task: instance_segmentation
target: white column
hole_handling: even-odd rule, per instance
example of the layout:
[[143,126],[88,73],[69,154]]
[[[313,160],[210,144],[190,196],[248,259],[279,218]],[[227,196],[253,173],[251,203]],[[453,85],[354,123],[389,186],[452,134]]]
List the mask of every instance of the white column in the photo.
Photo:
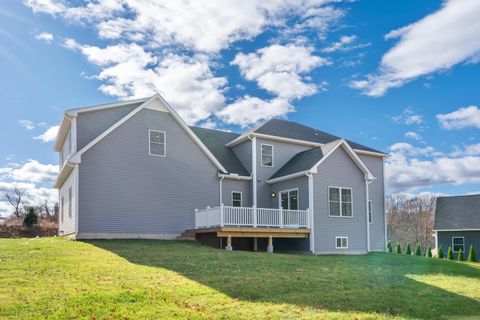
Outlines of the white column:
[[368,210],[369,212],[369,182],[366,178],[365,181],[365,186],[366,198],[365,196],[366,202],[366,213],[367,239],[367,251],[370,252],[370,230],[369,215]]
[[252,204],[255,209],[257,206],[257,154],[256,141],[256,137],[253,137],[252,142]]
[[223,227],[224,225],[224,206],[222,202],[220,205],[220,226]]
[[309,206],[308,211],[309,209],[310,229],[310,250],[313,254],[315,252],[315,248],[314,221],[314,214],[313,183],[313,174],[309,173],[311,174],[308,174],[308,182],[309,202]]
[[223,203],[223,190],[222,192],[223,186],[223,181],[224,177],[222,176],[220,177],[219,186],[219,204],[222,205]]

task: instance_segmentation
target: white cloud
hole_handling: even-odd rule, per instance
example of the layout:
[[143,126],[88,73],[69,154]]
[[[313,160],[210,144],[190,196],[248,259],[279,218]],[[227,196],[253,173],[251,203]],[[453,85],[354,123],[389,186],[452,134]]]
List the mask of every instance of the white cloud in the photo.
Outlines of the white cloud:
[[448,129],[459,129],[469,127],[480,128],[480,108],[473,106],[464,107],[450,113],[436,115],[437,120],[438,120],[443,128]]
[[480,2],[476,0],[448,0],[443,3],[442,8],[418,21],[404,27],[392,31],[386,35],[386,39],[399,38],[398,42],[382,58],[378,74],[369,74],[365,80],[351,81],[351,87],[363,90],[364,94],[371,96],[382,96],[391,88],[399,87],[416,78],[439,71],[448,69],[462,62],[479,62],[475,59],[480,53],[480,18]]
[[45,13],[53,15],[64,12],[66,8],[61,1],[55,0],[25,0],[23,1],[25,5],[30,7],[34,13]]
[[424,121],[423,116],[415,112],[411,107],[407,107],[400,115],[390,116],[390,120],[395,123],[409,125],[419,125],[423,123]]
[[480,155],[480,143],[478,143],[476,144],[468,145],[461,148],[454,146],[454,151],[450,154],[453,156],[465,156],[465,155],[469,156],[473,156]]
[[422,140],[422,136],[417,133],[413,131],[409,131],[404,134],[405,139],[406,138],[407,138],[419,141]]
[[396,154],[397,153],[406,155],[411,156],[437,156],[443,154],[434,148],[430,146],[425,147],[421,148],[419,147],[415,147],[409,143],[401,142],[400,143],[396,143],[392,145],[388,148],[391,152]]
[[30,160],[19,167],[14,166],[6,167],[0,167],[0,176],[4,179],[9,179],[13,181],[20,182],[18,181],[24,182],[43,183],[52,182],[56,179],[59,170],[58,165],[42,164],[35,160]]
[[39,140],[44,143],[49,142],[55,141],[59,128],[58,124],[57,126],[53,126],[48,128],[44,133],[38,136],[34,137],[34,139]]
[[32,130],[35,129],[36,126],[35,125],[31,120],[23,119],[21,120],[19,120],[19,125],[28,130]]
[[33,183],[17,182],[10,182],[0,181],[0,216],[6,216],[10,215],[13,211],[12,207],[4,198],[4,194],[16,188],[20,189],[23,192],[26,205],[35,205],[41,203],[46,199],[51,203],[58,202],[58,191],[54,189],[42,186],[39,186]]
[[254,97],[246,96],[231,104],[216,114],[225,122],[231,124],[237,124],[243,127],[258,123],[264,120],[284,115],[295,110],[293,106],[286,100],[281,98],[277,98],[270,100],[265,100]]
[[53,34],[47,32],[43,32],[36,35],[35,34],[35,39],[49,43],[54,40],[54,38]]
[[241,73],[248,81],[256,81],[260,87],[282,98],[289,99],[297,99],[314,94],[318,89],[316,85],[312,83],[306,83],[306,78],[302,75],[321,65],[328,64],[328,60],[312,54],[314,48],[295,45],[281,45],[275,44],[268,47],[263,48],[254,53],[246,54],[241,53],[237,54],[231,64],[236,65],[240,68]]
[[331,45],[331,46],[325,48],[321,51],[328,53],[341,50],[342,51],[348,50],[352,48],[353,47],[346,46],[354,42],[357,38],[357,36],[353,35],[349,36],[341,36],[339,40]]

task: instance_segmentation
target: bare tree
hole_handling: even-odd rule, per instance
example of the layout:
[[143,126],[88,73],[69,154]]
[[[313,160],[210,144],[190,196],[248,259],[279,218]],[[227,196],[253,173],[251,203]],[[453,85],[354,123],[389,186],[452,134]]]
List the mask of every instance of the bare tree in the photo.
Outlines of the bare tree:
[[56,220],[54,214],[54,207],[52,208],[49,203],[49,199],[47,198],[38,206],[39,208],[38,212],[40,213],[41,218],[52,222],[56,222]]
[[22,208],[24,204],[24,195],[22,191],[19,188],[15,187],[15,188],[9,191],[5,192],[5,197],[10,204],[11,204],[14,209],[13,213],[16,218],[20,218],[22,214]]

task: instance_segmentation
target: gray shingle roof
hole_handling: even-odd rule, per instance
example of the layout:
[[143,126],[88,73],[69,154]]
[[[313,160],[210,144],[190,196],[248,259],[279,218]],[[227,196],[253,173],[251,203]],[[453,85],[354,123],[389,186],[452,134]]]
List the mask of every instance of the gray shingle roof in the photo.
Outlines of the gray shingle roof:
[[435,230],[448,229],[480,229],[480,195],[469,195],[467,196],[439,197],[437,199],[435,218]]
[[273,179],[291,174],[308,170],[312,168],[324,155],[320,147],[317,147],[298,153],[294,156],[272,176],[268,179]]
[[[287,138],[308,141],[319,143],[328,143],[341,138],[319,130],[290,121],[277,119],[271,119],[254,131],[257,133],[271,135]],[[346,140],[353,149],[356,149],[386,154],[385,153],[362,145],[349,140]]]
[[240,134],[197,127],[190,127],[202,142],[229,173],[235,173],[242,176],[248,176],[250,175],[231,149],[231,148],[224,146],[229,142],[239,136]]

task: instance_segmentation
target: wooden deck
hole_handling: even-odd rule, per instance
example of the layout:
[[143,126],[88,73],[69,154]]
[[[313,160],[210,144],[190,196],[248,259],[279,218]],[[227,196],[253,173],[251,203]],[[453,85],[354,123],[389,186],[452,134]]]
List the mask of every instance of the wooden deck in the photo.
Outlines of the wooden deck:
[[200,234],[205,233],[215,233],[217,237],[254,238],[308,238],[310,233],[310,229],[304,228],[270,228],[236,227],[211,227],[209,228],[203,228],[188,230],[188,233]]

